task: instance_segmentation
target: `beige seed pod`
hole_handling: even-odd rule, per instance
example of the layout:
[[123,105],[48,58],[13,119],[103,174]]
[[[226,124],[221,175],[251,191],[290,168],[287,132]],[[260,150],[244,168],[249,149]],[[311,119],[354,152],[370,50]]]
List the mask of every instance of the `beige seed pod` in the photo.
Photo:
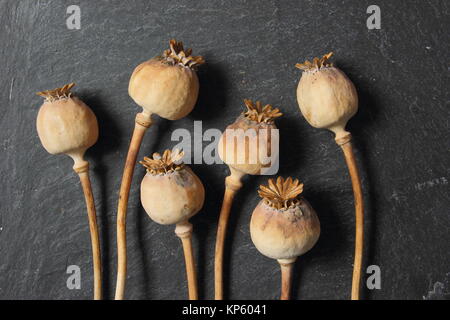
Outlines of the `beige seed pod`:
[[205,190],[201,181],[190,168],[181,162],[184,153],[177,150],[173,152],[166,150],[162,155],[155,153],[152,158],[145,157],[141,164],[147,168],[147,173],[143,179],[141,185],[141,201],[144,208],[147,213],[152,220],[159,224],[165,225],[176,224],[175,234],[181,239],[185,256],[187,279],[188,277],[189,300],[198,300],[198,292],[194,258],[192,246],[192,225],[187,221],[193,216],[198,213],[203,206],[205,197]]
[[72,157],[75,162],[75,166],[82,164],[84,154],[88,148],[95,144],[98,138],[98,123],[95,115],[87,105],[77,97],[73,96],[70,91],[75,84],[71,83],[61,88],[40,92],[37,94],[45,98],[45,100],[39,111],[36,124],[39,137],[42,144],[47,151],[51,154],[66,154]]
[[271,142],[274,137],[276,126],[273,121],[282,115],[279,109],[267,104],[263,107],[259,100],[254,104],[251,100],[245,99],[244,102],[248,110],[238,117],[234,123],[228,126],[219,141],[218,148],[219,157],[229,166],[243,174],[258,175],[271,167],[274,163],[263,163],[270,155],[270,159],[275,159],[277,155],[273,154],[279,150],[272,150],[271,146]]
[[199,81],[195,69],[199,65],[204,63],[202,56],[191,56],[192,49],[184,50],[182,42],[170,40],[170,49],[166,50],[163,55],[149,60],[137,66],[132,75],[129,84],[129,94],[137,104],[143,108],[145,113],[158,115],[169,120],[177,120],[186,116],[192,111],[197,100],[199,89]]
[[311,249],[316,243],[320,235],[320,223],[316,213],[309,203],[303,198],[297,198],[303,191],[303,185],[296,179],[279,177],[276,181],[269,179],[268,186],[261,185],[258,193],[263,199],[254,210],[251,218],[250,227],[251,238],[259,252],[268,257],[273,259],[277,259],[281,266],[282,270],[282,292],[281,299],[289,299],[290,293],[292,266],[298,257]]
[[312,63],[306,60],[303,64],[297,64],[296,67],[304,71],[297,88],[297,98],[300,109],[305,118],[313,127],[320,128],[324,128],[332,131],[338,136],[345,133],[345,127],[348,121],[358,111],[358,98],[356,90],[353,84],[343,72],[328,61],[333,53],[329,53],[320,58],[315,58]]
[[320,58],[314,58],[313,62],[306,61],[295,66],[303,71],[297,90],[297,97],[300,109],[304,117],[313,127],[328,129],[335,133],[335,141],[341,148],[344,154],[351,178],[355,201],[355,257],[353,267],[352,288],[351,299],[359,300],[363,250],[364,218],[363,200],[361,183],[351,141],[351,134],[345,130],[347,122],[358,111],[358,97],[354,85],[342,71],[332,65],[328,60],[333,54],[329,53]]
[[223,300],[223,266],[224,246],[227,226],[231,208],[235,195],[242,186],[241,178],[247,174],[254,175],[263,174],[273,166],[272,160],[277,158],[276,150],[272,150],[272,139],[275,139],[276,129],[274,120],[283,115],[278,108],[274,108],[268,104],[264,106],[257,100],[256,104],[249,100],[244,100],[247,109],[233,124],[229,125],[221,137],[218,144],[218,152],[221,159],[229,166],[230,174],[225,181],[226,188],[220,213],[216,238],[215,259],[215,300]]
[[303,192],[303,185],[296,179],[279,177],[276,181],[269,179],[268,186],[260,186],[259,194],[263,199],[257,206],[253,212],[251,220],[250,228],[252,240],[259,251],[264,255],[273,259],[280,259],[289,260],[294,259],[310,250],[318,240],[320,233],[320,224],[316,213],[309,203],[303,198],[298,199],[298,195]]
[[74,87],[75,83],[71,83],[60,88],[36,93],[45,98],[45,100],[38,113],[36,124],[38,135],[43,146],[51,154],[65,154],[70,156],[74,160],[74,164],[73,168],[79,176],[85,198],[88,214],[89,224],[91,236],[91,242],[93,254],[94,280],[94,299],[99,301],[102,297],[102,271],[99,235],[97,225],[95,204],[92,192],[91,183],[89,177],[89,163],[84,160],[84,155],[87,149],[96,143],[98,136],[98,123],[95,115],[89,107],[82,101],[78,98],[73,96],[70,90]]
[[178,224],[186,221],[198,212],[203,206],[205,195],[204,187],[201,181],[189,167],[183,164],[177,164],[182,158],[184,154],[176,150],[174,153],[167,149],[162,156],[157,153],[153,154],[153,159],[145,157],[141,162],[147,169],[147,173],[143,179],[141,185],[141,201],[144,208],[151,219],[156,222],[163,225]]

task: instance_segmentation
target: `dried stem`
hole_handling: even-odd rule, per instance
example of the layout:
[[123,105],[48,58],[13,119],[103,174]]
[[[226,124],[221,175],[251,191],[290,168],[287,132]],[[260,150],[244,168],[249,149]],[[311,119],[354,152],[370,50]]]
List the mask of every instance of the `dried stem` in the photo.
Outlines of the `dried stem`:
[[231,174],[226,179],[226,185],[224,197],[219,219],[216,241],[215,254],[215,300],[223,300],[223,265],[224,245],[227,226],[230,214],[231,207],[236,193],[242,186],[241,179],[245,174],[230,167]]
[[337,144],[342,148],[351,179],[354,194],[355,210],[355,250],[353,271],[351,299],[354,300],[359,300],[360,296],[360,288],[361,274],[363,250],[364,234],[364,214],[362,190],[361,183],[352,145],[351,141],[351,136],[349,133],[346,135],[336,139]]
[[102,275],[101,256],[99,236],[96,215],[96,210],[88,171],[89,167],[87,162],[84,162],[82,166],[73,168],[78,173],[81,183],[83,191],[85,198],[87,208],[90,232],[92,249],[93,260],[94,278],[94,300],[102,300]]
[[291,259],[289,260],[278,260],[279,263],[281,268],[281,293],[280,300],[290,300],[291,294],[292,276],[293,272],[293,268],[295,261],[295,259]]
[[127,156],[120,189],[117,219],[117,250],[118,259],[117,278],[115,298],[117,300],[122,300],[124,296],[127,267],[126,233],[126,220],[128,200],[132,179],[137,157],[145,132],[151,125],[151,115],[141,113],[136,116],[135,126]]
[[185,222],[177,224],[175,232],[182,242],[185,260],[186,270],[188,285],[189,296],[189,300],[198,300],[198,294],[197,275],[195,265],[195,260],[193,252],[192,241],[192,225],[188,222]]

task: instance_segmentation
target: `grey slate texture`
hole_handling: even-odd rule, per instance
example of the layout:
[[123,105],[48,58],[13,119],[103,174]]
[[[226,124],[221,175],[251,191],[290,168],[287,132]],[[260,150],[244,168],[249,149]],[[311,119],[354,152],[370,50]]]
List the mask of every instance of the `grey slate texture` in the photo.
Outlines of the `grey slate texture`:
[[[198,105],[188,118],[172,122],[155,117],[155,124],[146,134],[139,158],[172,147],[171,134],[176,128],[185,128],[192,132],[194,121],[202,121],[203,129],[216,128],[222,130],[241,113],[244,98],[257,99],[281,108],[285,115],[277,121],[281,137],[280,175],[297,177],[305,183],[304,195],[317,210],[322,226],[322,234],[315,248],[299,259],[295,268],[294,299],[348,299],[350,294],[354,231],[353,195],[344,159],[330,133],[310,127],[299,113],[295,92],[300,73],[294,64],[331,51],[335,52],[334,62],[355,82],[360,98],[360,111],[348,124],[356,145],[356,155],[362,176],[366,209],[366,251],[364,266],[375,264],[381,267],[382,290],[363,290],[363,297],[370,299],[403,299],[442,298],[449,294],[450,205],[449,188],[450,142],[449,69],[448,61],[450,20],[448,1],[268,1],[24,1],[0,0],[0,299],[90,299],[92,295],[92,264],[86,211],[80,184],[68,157],[49,155],[40,144],[34,122],[42,99],[34,93],[76,81],[74,91],[96,112],[100,127],[100,140],[87,152],[101,231],[106,297],[113,298],[116,274],[115,218],[121,175],[136,113],[140,110],[127,94],[128,80],[135,66],[163,51],[172,37],[181,40],[208,62],[198,70],[201,86]],[[126,294],[127,299],[185,299],[187,295],[182,249],[172,227],[159,226],[149,219],[139,204],[139,185],[145,169],[137,165],[129,202],[128,227],[129,270]],[[233,208],[226,251],[226,296],[231,299],[278,299],[280,284],[278,264],[258,253],[249,237],[250,214],[259,200],[255,191],[268,177],[247,177]],[[226,165],[192,165],[206,186],[207,197],[204,209],[192,220],[201,298],[213,299],[213,262],[216,226],[228,170]],[[82,274],[81,290],[67,290],[66,267],[79,264]],[[81,7],[81,30],[68,30],[66,8],[73,3]],[[381,7],[381,30],[368,30],[366,9],[371,3]]]

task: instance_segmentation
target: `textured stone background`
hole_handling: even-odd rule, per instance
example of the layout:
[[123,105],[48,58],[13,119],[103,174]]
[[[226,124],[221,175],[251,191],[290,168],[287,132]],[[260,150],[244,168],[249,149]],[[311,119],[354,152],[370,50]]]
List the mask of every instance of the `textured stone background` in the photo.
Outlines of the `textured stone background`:
[[[311,128],[299,113],[294,92],[301,72],[294,67],[296,62],[334,50],[336,63],[354,82],[360,95],[360,111],[348,125],[354,136],[358,163],[362,173],[367,212],[365,265],[378,264],[382,272],[382,290],[362,291],[366,299],[418,299],[443,296],[449,292],[449,208],[449,133],[448,58],[449,4],[444,1],[172,1],[24,1],[0,0],[0,151],[0,299],[89,299],[92,295],[91,253],[85,206],[79,182],[68,157],[48,155],[39,143],[34,122],[42,100],[33,93],[75,81],[75,91],[95,112],[100,123],[101,139],[87,154],[92,166],[92,179],[101,230],[106,296],[111,298],[115,285],[116,258],[115,222],[118,189],[135,115],[140,110],[127,95],[128,79],[137,64],[162,52],[171,37],[182,40],[198,54],[204,55],[208,63],[200,69],[201,93],[195,111],[182,121],[170,122],[159,118],[147,133],[139,157],[174,146],[170,134],[177,128],[193,129],[193,120],[203,120],[203,129],[217,128],[222,130],[243,111],[242,98],[260,99],[281,108],[286,115],[277,122],[281,132],[281,175],[292,175],[304,181],[306,197],[318,211],[322,226],[322,234],[317,246],[298,261],[295,271],[294,299],[347,299],[350,292],[354,227],[353,196],[344,160],[330,133]],[[171,227],[158,226],[150,220],[140,206],[138,186],[145,170],[138,165],[131,193],[128,222],[129,274],[126,297],[130,299],[183,299],[187,295],[181,246]],[[230,224],[226,258],[227,297],[234,299],[276,299],[279,294],[279,269],[277,263],[258,254],[249,237],[249,216],[258,200],[256,189],[268,177],[249,177],[236,200]],[[223,165],[195,165],[193,169],[207,186],[207,201],[202,213],[193,219],[201,298],[213,298],[213,259],[216,225],[228,169]],[[69,291],[66,287],[66,267],[75,264],[82,269],[82,289]],[[71,3],[81,6],[81,30],[67,30],[66,9]],[[382,30],[368,30],[366,9],[371,4],[381,6]]]

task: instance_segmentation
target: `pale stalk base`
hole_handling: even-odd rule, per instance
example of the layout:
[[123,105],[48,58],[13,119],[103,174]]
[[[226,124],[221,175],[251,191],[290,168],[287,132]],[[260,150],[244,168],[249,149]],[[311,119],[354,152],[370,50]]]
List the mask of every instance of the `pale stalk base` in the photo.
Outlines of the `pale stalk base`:
[[186,270],[188,285],[189,300],[198,300],[198,296],[197,275],[195,265],[195,260],[193,252],[192,241],[192,233],[193,227],[189,222],[185,221],[176,225],[175,234],[180,238],[182,242],[185,260]]
[[342,149],[348,167],[354,193],[355,209],[355,246],[354,261],[352,281],[352,285],[351,300],[360,300],[360,290],[361,274],[364,240],[364,214],[362,190],[361,183],[351,141],[351,134],[347,132],[336,137],[336,142]]
[[85,198],[87,209],[91,240],[93,261],[94,277],[94,300],[102,300],[102,273],[101,256],[99,236],[96,215],[96,210],[89,175],[89,165],[87,161],[75,159],[74,170],[79,176]]
[[129,195],[132,179],[137,157],[145,132],[152,125],[151,114],[139,113],[136,117],[134,130],[130,144],[127,156],[122,179],[119,196],[119,200],[117,218],[117,252],[118,258],[117,279],[115,296],[115,300],[122,300],[124,296],[127,268],[126,234],[126,218]]
[[224,245],[226,234],[226,230],[229,218],[231,208],[235,194],[242,186],[241,179],[245,174],[230,167],[231,174],[226,179],[226,187],[222,206],[219,218],[215,250],[215,300],[223,300],[223,265]]
[[278,262],[280,264],[281,270],[281,291],[280,300],[290,300],[291,294],[293,267],[297,258],[292,258],[294,259],[279,259]]

